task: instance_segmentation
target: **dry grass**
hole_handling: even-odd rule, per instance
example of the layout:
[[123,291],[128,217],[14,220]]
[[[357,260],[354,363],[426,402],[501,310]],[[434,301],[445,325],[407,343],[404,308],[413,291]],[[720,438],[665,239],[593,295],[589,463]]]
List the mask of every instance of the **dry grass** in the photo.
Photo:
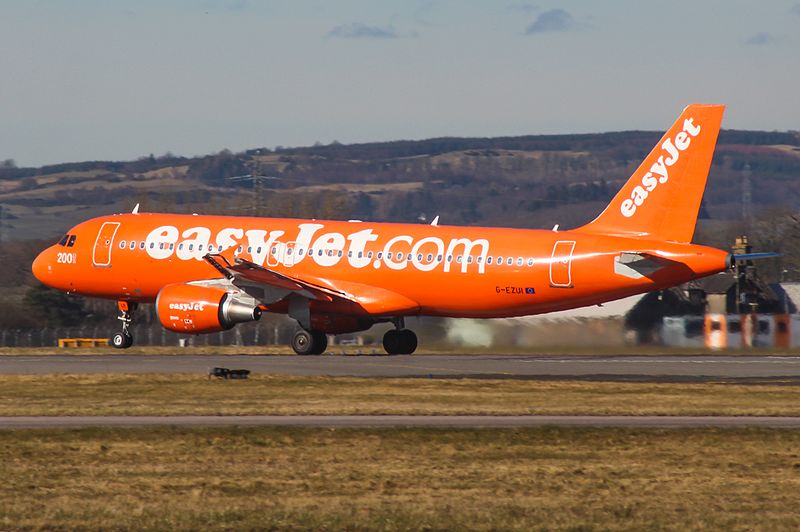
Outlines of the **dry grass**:
[[461,415],[472,414],[521,415],[528,414],[567,415],[763,415],[800,416],[800,390],[796,385],[703,383],[677,384],[461,379],[384,379],[256,375],[245,381],[208,380],[204,375],[0,375],[0,415],[229,415],[374,414]]
[[190,429],[43,431],[0,431],[0,529],[175,529],[460,530],[675,530],[698,529],[737,530],[796,530],[800,525],[800,431],[779,430],[653,430],[546,428],[517,430],[351,429],[343,430],[254,428],[246,429]]

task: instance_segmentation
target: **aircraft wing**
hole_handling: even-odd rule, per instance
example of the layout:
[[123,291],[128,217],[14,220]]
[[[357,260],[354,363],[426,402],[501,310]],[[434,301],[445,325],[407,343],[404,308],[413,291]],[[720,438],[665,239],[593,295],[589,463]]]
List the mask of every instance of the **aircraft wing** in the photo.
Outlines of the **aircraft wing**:
[[341,310],[353,314],[389,315],[413,310],[419,308],[419,304],[409,298],[383,288],[356,282],[336,280],[308,275],[302,277],[290,276],[237,257],[232,265],[223,255],[205,255],[205,260],[221,273],[236,286],[267,306],[282,301],[295,294],[312,301],[336,305]]

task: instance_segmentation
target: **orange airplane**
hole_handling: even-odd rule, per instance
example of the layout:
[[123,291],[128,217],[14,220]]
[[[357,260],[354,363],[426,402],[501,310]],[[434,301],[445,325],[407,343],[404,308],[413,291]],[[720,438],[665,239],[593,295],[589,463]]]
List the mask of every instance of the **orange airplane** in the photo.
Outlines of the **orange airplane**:
[[226,330],[240,323],[258,320],[263,312],[285,313],[299,323],[291,345],[296,354],[321,354],[327,348],[327,335],[362,331],[381,321],[395,324],[383,337],[383,345],[388,354],[411,354],[417,348],[417,336],[403,324],[406,316],[493,318],[538,314],[596,304],[672,286],[726,270],[735,259],[728,252],[691,243],[697,217],[724,110],[722,105],[689,105],[596,220],[572,231],[440,226],[437,218],[431,225],[139,213],[137,206],[132,213],[100,217],[78,224],[56,244],[43,251],[33,262],[32,272],[42,283],[69,293],[117,300],[122,328],[110,341],[117,348],[127,348],[134,342],[128,328],[138,303],[154,303],[161,325],[174,332],[198,334]]

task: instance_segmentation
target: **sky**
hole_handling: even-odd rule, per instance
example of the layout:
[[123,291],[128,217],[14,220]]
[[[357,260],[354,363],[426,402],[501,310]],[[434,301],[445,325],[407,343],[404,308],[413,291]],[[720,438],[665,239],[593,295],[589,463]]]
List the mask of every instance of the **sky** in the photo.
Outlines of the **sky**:
[[129,160],[152,154],[196,155],[249,148],[430,138],[440,136],[495,136],[600,132],[637,129],[666,130],[687,103],[727,103],[725,129],[800,130],[800,0],[675,0],[667,2],[632,0],[517,1],[491,0],[295,0],[291,1],[225,0],[0,0],[0,160],[14,159],[19,167],[88,160]]

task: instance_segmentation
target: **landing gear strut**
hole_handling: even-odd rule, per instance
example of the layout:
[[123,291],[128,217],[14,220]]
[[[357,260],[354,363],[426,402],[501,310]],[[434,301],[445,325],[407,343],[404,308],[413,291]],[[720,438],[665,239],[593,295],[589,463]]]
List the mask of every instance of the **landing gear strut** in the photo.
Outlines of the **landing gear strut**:
[[299,329],[294,336],[291,345],[296,354],[301,355],[320,355],[327,349],[327,336],[324,332],[318,331],[308,331],[304,329]]
[[412,354],[416,349],[418,345],[417,335],[412,331],[404,328],[404,321],[402,317],[394,320],[396,328],[386,332],[383,338],[383,344],[384,348],[389,355],[400,354]]
[[132,317],[137,305],[135,302],[119,301],[118,300],[117,305],[120,314],[118,318],[122,323],[122,331],[114,334],[110,339],[110,342],[113,347],[119,349],[125,349],[131,347],[133,343],[133,338],[129,330],[129,327],[132,321]]

